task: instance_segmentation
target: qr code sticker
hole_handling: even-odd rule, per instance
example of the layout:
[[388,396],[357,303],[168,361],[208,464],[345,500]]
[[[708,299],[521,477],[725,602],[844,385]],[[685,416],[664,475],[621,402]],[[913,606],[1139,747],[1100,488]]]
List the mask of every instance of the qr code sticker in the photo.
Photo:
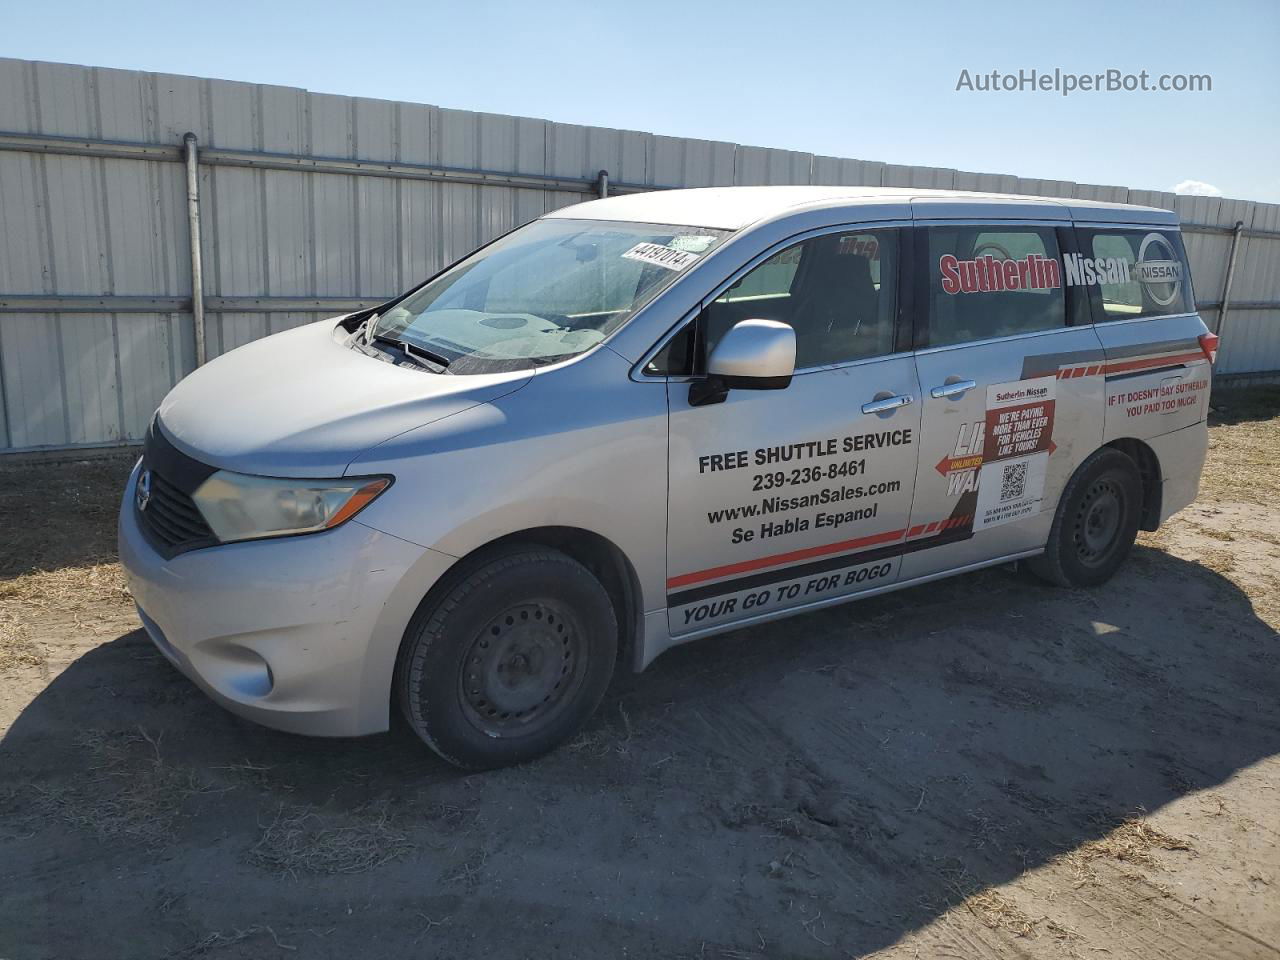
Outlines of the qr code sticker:
[[1028,461],[1023,461],[1018,463],[1009,464],[1004,467],[1001,479],[1001,489],[999,497],[999,503],[1022,499],[1025,495]]

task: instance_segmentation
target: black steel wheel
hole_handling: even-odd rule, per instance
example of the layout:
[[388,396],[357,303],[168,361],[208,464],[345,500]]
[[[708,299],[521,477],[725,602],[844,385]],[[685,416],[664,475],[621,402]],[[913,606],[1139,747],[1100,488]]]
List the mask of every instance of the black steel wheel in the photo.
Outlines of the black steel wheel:
[[1102,448],[1087,458],[1068,482],[1059,503],[1044,554],[1027,561],[1031,570],[1042,578],[1057,585],[1078,587],[1098,585],[1109,579],[1127,556],[1136,538],[1142,507],[1142,483],[1137,467],[1130,457],[1115,448]]
[[474,638],[464,658],[459,675],[459,690],[470,721],[488,737],[517,736],[546,723],[571,700],[584,679],[586,662],[584,636],[575,616],[563,605],[544,597],[500,611]]
[[574,734],[598,705],[610,681],[617,657],[618,628],[610,596],[590,571],[562,552],[536,546],[512,546],[465,563],[419,611],[406,634],[396,672],[396,691],[403,713],[416,734],[450,763],[472,770],[518,763],[549,751]]
[[1102,476],[1085,490],[1073,518],[1072,537],[1079,563],[1087,567],[1097,567],[1104,564],[1111,554],[1121,543],[1124,518],[1126,511],[1124,486],[1111,476]]

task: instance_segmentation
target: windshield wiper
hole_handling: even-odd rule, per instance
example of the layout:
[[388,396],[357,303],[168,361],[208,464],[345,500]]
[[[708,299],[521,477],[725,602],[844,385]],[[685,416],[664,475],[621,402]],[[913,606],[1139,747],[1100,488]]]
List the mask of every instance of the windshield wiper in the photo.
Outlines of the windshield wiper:
[[426,362],[445,371],[451,362],[448,358],[398,337],[387,334],[374,333],[373,339],[383,343],[399,346],[407,358],[419,362]]

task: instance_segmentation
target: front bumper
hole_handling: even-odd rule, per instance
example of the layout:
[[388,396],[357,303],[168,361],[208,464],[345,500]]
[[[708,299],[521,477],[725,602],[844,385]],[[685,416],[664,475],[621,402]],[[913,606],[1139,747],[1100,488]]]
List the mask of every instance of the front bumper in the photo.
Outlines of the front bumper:
[[145,629],[163,654],[213,699],[235,713],[273,728],[311,735],[346,736],[378,732],[387,728],[391,678],[403,631],[426,590],[452,562],[451,558],[351,521],[331,531],[297,537],[231,544],[191,551],[166,560],[144,539],[134,505],[135,469],[126,487],[118,523],[120,559]]

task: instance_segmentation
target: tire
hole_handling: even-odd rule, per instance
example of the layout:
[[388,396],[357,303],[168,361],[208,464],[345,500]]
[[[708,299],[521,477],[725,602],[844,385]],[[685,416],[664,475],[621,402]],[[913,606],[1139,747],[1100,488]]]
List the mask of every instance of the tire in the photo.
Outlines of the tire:
[[453,578],[439,599],[420,608],[409,626],[396,669],[395,688],[402,711],[412,730],[447,762],[465,769],[480,770],[520,763],[550,751],[573,735],[598,707],[613,674],[618,650],[618,627],[611,599],[599,581],[581,564],[557,550],[531,545],[510,547],[486,557]]
[[1068,482],[1060,500],[1044,553],[1027,561],[1029,569],[1040,578],[1058,586],[1077,587],[1097,586],[1111,578],[1132,548],[1140,524],[1143,494],[1139,470],[1131,458],[1115,448],[1101,448],[1084,461]]

